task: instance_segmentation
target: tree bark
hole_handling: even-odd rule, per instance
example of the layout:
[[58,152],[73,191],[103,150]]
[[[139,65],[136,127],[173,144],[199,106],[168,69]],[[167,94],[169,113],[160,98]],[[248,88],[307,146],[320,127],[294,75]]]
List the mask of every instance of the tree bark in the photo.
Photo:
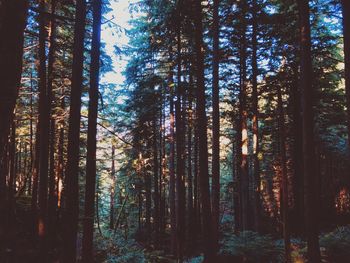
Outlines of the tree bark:
[[75,262],[76,258],[76,246],[78,226],[79,204],[79,187],[78,183],[79,171],[79,153],[80,131],[80,116],[82,87],[83,73],[84,49],[85,22],[86,16],[86,4],[85,0],[76,0],[76,8],[74,32],[73,56],[72,77],[70,107],[69,122],[67,160],[67,164],[65,178],[65,208],[63,221],[65,226],[63,236],[63,262],[68,263]]
[[342,15],[343,17],[342,22],[343,28],[344,50],[345,74],[345,86],[347,105],[347,115],[348,137],[348,146],[350,150],[350,2],[347,0],[343,0],[341,1],[342,5]]
[[253,103],[252,107],[253,117],[252,121],[253,141],[253,152],[254,180],[253,197],[254,205],[253,203],[254,221],[254,229],[258,232],[260,228],[260,216],[261,210],[260,189],[259,150],[259,126],[258,93],[258,89],[257,78],[258,74],[257,51],[258,47],[257,46],[258,43],[257,38],[258,27],[257,22],[257,5],[256,0],[254,0],[252,5],[252,97]]
[[312,64],[311,49],[309,2],[306,0],[298,0],[299,15],[300,23],[300,43],[301,47],[300,60],[300,82],[302,94],[303,124],[303,144],[304,176],[304,190],[305,212],[305,219],[307,242],[307,256],[309,261],[315,263],[320,262],[320,252],[318,236],[318,226],[319,212],[317,208],[319,203],[318,190],[318,173],[315,173],[316,167],[315,163],[314,120],[313,106],[314,104],[313,99],[314,89],[312,81],[313,71]]
[[280,146],[280,151],[282,171],[282,190],[281,194],[282,200],[281,199],[283,230],[284,243],[285,253],[285,263],[291,263],[291,251],[290,234],[289,211],[289,204],[288,181],[287,164],[286,145],[286,141],[285,122],[283,106],[281,87],[277,85],[278,109],[278,116],[279,114],[278,121],[279,130]]
[[204,262],[213,262],[215,255],[215,245],[213,240],[212,225],[212,218],[210,197],[209,184],[208,159],[207,125],[205,91],[204,70],[203,38],[202,11],[201,0],[195,0],[194,12],[195,38],[195,47],[197,72],[197,114],[198,136],[199,158],[199,176],[200,194],[202,210],[203,233],[204,251]]
[[218,250],[219,228],[220,206],[220,122],[219,99],[219,0],[214,0],[213,5],[213,49],[213,67],[212,94],[212,108],[213,106],[212,119],[213,123],[212,124],[212,205],[213,227],[213,236],[215,244],[215,249]]
[[94,262],[93,258],[93,242],[95,207],[96,168],[97,126],[98,104],[100,61],[101,34],[102,0],[95,0],[92,2],[93,12],[93,27],[91,49],[90,81],[89,98],[88,121],[87,151],[86,170],[85,206],[85,215],[83,227],[82,262]]

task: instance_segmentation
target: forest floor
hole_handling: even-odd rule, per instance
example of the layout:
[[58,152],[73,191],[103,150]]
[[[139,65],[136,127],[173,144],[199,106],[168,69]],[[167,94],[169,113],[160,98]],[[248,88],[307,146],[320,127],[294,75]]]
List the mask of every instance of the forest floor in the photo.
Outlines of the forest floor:
[[[96,231],[94,240],[95,248],[96,263],[174,263],[179,262],[165,250],[155,248],[147,243],[147,239],[139,239],[135,233],[130,234],[125,233],[123,229],[118,229],[115,233],[109,229],[102,228],[100,231]],[[30,197],[21,197],[17,198],[15,207],[10,226],[7,230],[7,235],[0,237],[0,263],[35,263],[42,262],[40,253],[38,240],[33,236],[33,224],[30,203]],[[263,262],[276,263],[283,262],[283,241],[269,236],[262,236],[253,232],[248,232],[243,235],[237,236],[233,234],[226,229],[222,229],[224,234],[221,241],[220,256],[216,263]],[[348,263],[350,256],[350,226],[338,227],[332,231],[323,233],[320,237],[321,250],[323,257],[323,262],[328,263]],[[59,263],[59,255],[61,251],[59,237],[54,241],[48,242],[45,263]],[[306,262],[304,259],[306,251],[305,242],[300,239],[292,239],[292,254],[293,262]],[[184,259],[184,263],[202,263],[203,257],[198,253]],[[81,245],[81,236],[78,236],[78,250]]]

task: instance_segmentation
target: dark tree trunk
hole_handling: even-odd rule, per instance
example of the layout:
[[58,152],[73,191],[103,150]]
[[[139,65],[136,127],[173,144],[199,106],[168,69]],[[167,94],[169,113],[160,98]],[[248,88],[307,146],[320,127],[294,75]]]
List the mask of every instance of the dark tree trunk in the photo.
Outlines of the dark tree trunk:
[[48,234],[50,245],[53,245],[55,240],[57,225],[56,218],[57,220],[56,214],[57,216],[57,194],[56,187],[57,185],[55,175],[55,137],[56,139],[55,132],[55,121],[52,117],[51,121],[50,138],[50,160],[49,181],[49,185],[48,208]]
[[210,196],[209,185],[208,158],[207,131],[206,103],[205,96],[204,69],[203,39],[202,18],[202,11],[201,0],[195,0],[194,12],[195,38],[195,45],[197,73],[197,115],[198,135],[199,157],[199,180],[202,211],[204,249],[204,262],[213,262],[215,255],[215,247],[212,230],[212,220]]
[[79,171],[79,153],[80,131],[80,118],[81,100],[83,73],[84,49],[85,22],[86,16],[86,4],[85,0],[76,0],[76,7],[73,52],[72,78],[70,103],[69,126],[68,137],[67,164],[65,176],[65,204],[63,238],[63,263],[75,262],[76,258],[76,246],[78,226],[79,206],[79,187],[78,183]]
[[154,193],[154,215],[153,219],[154,219],[155,246],[158,247],[159,239],[159,228],[160,224],[159,219],[160,212],[159,191],[159,173],[158,152],[158,142],[157,137],[158,133],[157,126],[157,116],[156,111],[157,113],[156,109],[154,113],[155,114],[153,122],[153,174],[154,181],[153,179]]
[[259,125],[258,96],[258,89],[257,78],[258,74],[257,53],[257,34],[258,30],[257,19],[257,7],[256,0],[254,0],[252,5],[252,101],[253,99],[252,106],[253,117],[252,121],[253,141],[253,162],[254,172],[253,197],[254,227],[255,231],[259,231],[260,227],[261,200],[260,199],[260,185],[259,156]]
[[310,25],[309,4],[307,0],[298,0],[299,15],[300,23],[300,43],[301,47],[300,62],[300,82],[302,94],[303,122],[303,149],[304,171],[304,189],[305,211],[305,217],[307,241],[307,256],[309,261],[315,263],[320,262],[320,252],[318,236],[318,226],[319,212],[317,207],[319,203],[318,192],[318,173],[315,173],[316,167],[315,163],[314,120],[313,108],[314,102],[313,100],[314,90],[312,82],[313,71],[312,67],[311,48]]
[[175,148],[174,141],[175,143],[174,128],[175,121],[174,112],[173,89],[172,87],[173,81],[172,66],[169,70],[169,77],[170,99],[170,134],[169,139],[170,143],[169,158],[169,192],[170,214],[171,236],[171,250],[172,254],[176,255],[176,223],[175,188]]
[[219,229],[220,205],[220,122],[219,99],[219,0],[214,0],[213,5],[213,67],[212,100],[213,111],[212,116],[213,122],[212,127],[212,205],[213,227],[213,236],[215,244],[215,248],[218,249]]
[[93,257],[93,241],[95,208],[95,197],[96,175],[96,150],[97,142],[96,138],[97,132],[98,98],[100,63],[101,31],[102,4],[102,0],[95,0],[92,2],[93,12],[93,27],[91,49],[90,81],[89,98],[88,121],[87,151],[86,170],[85,204],[85,212],[83,228],[82,261],[85,262],[94,262]]
[[248,134],[247,119],[248,115],[246,102],[247,92],[247,68],[246,64],[247,56],[247,47],[246,32],[247,28],[246,21],[246,17],[247,8],[246,3],[241,3],[240,7],[242,10],[241,27],[240,31],[241,35],[240,46],[240,84],[239,107],[240,130],[241,134],[241,141],[240,146],[237,150],[240,156],[240,173],[239,180],[240,188],[241,224],[241,230],[245,231],[249,229],[249,221],[248,217],[249,211],[249,179],[248,156]]
[[47,22],[45,13],[47,8],[45,0],[41,0],[39,4],[40,13],[39,14],[39,68],[38,72],[39,78],[39,119],[38,124],[40,124],[38,141],[36,143],[40,145],[39,150],[39,154],[37,157],[39,161],[39,166],[38,175],[39,179],[38,196],[38,233],[42,260],[45,260],[46,243],[47,221],[47,196],[48,176],[49,132],[50,125],[49,120],[50,115],[49,108],[49,93],[47,84],[46,55],[46,38],[48,33],[46,28],[47,26]]
[[293,74],[294,74],[293,84],[290,97],[291,103],[293,106],[293,171],[294,169],[293,178],[293,189],[294,207],[293,228],[298,235],[304,234],[304,199],[303,166],[303,160],[301,157],[303,152],[302,131],[301,104],[300,97],[301,99],[300,88],[298,84],[298,71],[295,67]]
[[342,14],[343,18],[342,22],[343,26],[344,48],[344,52],[345,72],[345,85],[347,104],[347,114],[348,136],[348,146],[350,150],[350,2],[347,0],[343,0],[341,1],[342,5]]
[[[5,215],[6,205],[6,151],[10,128],[19,88],[22,70],[22,60],[23,50],[24,32],[26,21],[28,5],[28,1],[24,0],[12,1],[14,0],[6,0],[1,2],[0,11],[0,69],[1,67],[0,74],[1,83],[0,94],[0,214]],[[3,231],[6,231],[5,218],[3,215],[0,220],[0,236],[2,236]]]
[[184,146],[183,142],[185,141],[184,130],[184,117],[182,104],[184,95],[184,90],[183,85],[181,82],[182,73],[181,68],[182,64],[181,49],[181,22],[182,16],[181,11],[182,5],[182,1],[179,1],[177,6],[178,10],[178,14],[177,15],[179,23],[177,27],[177,99],[175,103],[175,114],[176,136],[176,214],[177,246],[177,256],[181,263],[183,259],[184,246],[185,238],[185,190],[184,179],[185,175],[184,154]]
[[115,175],[115,148],[113,144],[112,147],[112,153],[111,160],[112,158],[111,174],[112,184],[110,190],[110,225],[109,223],[110,229],[113,229],[114,227],[115,222],[114,218],[115,208],[114,210],[115,198],[115,184],[116,180]]
[[285,122],[283,106],[281,87],[277,85],[278,109],[278,124],[279,128],[280,150],[280,154],[282,170],[282,180],[281,203],[282,211],[283,231],[285,254],[285,263],[291,263],[291,251],[290,234],[289,211],[289,205],[288,182],[287,164],[286,145],[286,141]]
[[[24,0],[13,1],[11,0],[5,0],[1,2],[0,11],[0,34],[2,37],[0,41],[0,78],[2,81],[0,92],[0,166],[1,166],[6,146],[16,101],[18,94],[18,90],[20,82],[22,70],[22,60],[23,50],[24,32],[26,21],[28,6],[28,1]],[[0,178],[6,175],[0,174]]]

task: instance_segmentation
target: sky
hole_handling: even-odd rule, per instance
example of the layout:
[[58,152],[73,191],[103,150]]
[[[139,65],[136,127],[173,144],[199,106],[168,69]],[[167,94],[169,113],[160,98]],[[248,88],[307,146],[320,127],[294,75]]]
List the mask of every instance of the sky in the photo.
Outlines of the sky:
[[107,54],[111,57],[113,66],[113,71],[104,74],[101,79],[101,83],[110,84],[115,84],[119,86],[124,82],[124,78],[122,73],[126,66],[127,62],[127,56],[120,56],[115,54],[115,46],[122,48],[128,44],[128,38],[124,31],[130,29],[130,25],[127,23],[133,18],[129,11],[129,5],[131,2],[135,2],[135,0],[110,0],[110,6],[112,11],[104,15],[104,21],[110,21],[103,24],[102,27],[101,37],[103,42],[106,43],[106,50]]

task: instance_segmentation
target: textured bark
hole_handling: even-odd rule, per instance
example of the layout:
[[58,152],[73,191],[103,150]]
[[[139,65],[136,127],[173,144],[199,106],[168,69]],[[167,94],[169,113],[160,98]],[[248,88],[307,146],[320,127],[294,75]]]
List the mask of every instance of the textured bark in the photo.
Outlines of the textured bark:
[[115,201],[115,185],[116,181],[115,174],[115,148],[113,144],[112,146],[112,154],[111,158],[112,160],[111,171],[111,175],[112,183],[110,187],[110,220],[109,227],[110,229],[114,229],[115,220],[114,219],[115,207],[114,209]]
[[285,263],[291,263],[291,252],[290,233],[289,210],[289,204],[288,181],[287,165],[286,144],[286,139],[285,122],[283,106],[281,87],[277,85],[278,109],[278,124],[279,128],[280,150],[280,154],[282,170],[282,178],[281,205],[282,211],[283,233],[284,240],[285,258]]
[[247,67],[246,63],[247,57],[247,50],[246,29],[247,31],[246,18],[247,7],[246,3],[241,3],[240,7],[242,10],[241,26],[240,31],[241,35],[240,44],[240,83],[239,106],[239,115],[240,125],[241,141],[239,149],[237,149],[240,153],[240,170],[239,183],[240,187],[241,225],[241,230],[245,231],[249,229],[249,221],[248,217],[249,211],[249,180],[248,157],[248,134],[247,119],[248,115],[246,102],[247,98],[247,90]]
[[312,83],[312,78],[313,74],[311,54],[310,20],[309,8],[309,4],[307,0],[298,0],[299,15],[300,23],[300,43],[301,47],[300,60],[300,82],[302,94],[303,124],[303,139],[304,181],[305,220],[307,241],[307,256],[309,261],[315,263],[320,262],[320,252],[318,236],[318,228],[319,212],[317,207],[319,204],[318,189],[318,173],[316,172],[315,157],[314,127],[313,98],[314,89]]
[[97,126],[98,104],[100,61],[101,34],[102,0],[95,0],[92,2],[93,12],[93,27],[91,49],[90,80],[89,98],[88,119],[87,151],[86,170],[85,202],[85,211],[83,229],[82,260],[84,262],[94,262],[93,251],[93,238],[94,228],[96,180],[96,168]]
[[[0,74],[1,83],[0,94],[0,214],[4,215],[6,212],[6,174],[7,170],[6,157],[6,151],[11,123],[14,115],[13,114],[18,94],[18,90],[20,83],[22,68],[23,42],[24,38],[24,32],[26,21],[28,5],[28,1],[24,0],[12,1],[14,0],[5,0],[1,2],[0,11],[0,69],[1,67]],[[0,237],[3,236],[3,231],[6,231],[6,221],[4,216],[2,216],[0,220]]]
[[258,89],[257,78],[258,74],[257,53],[257,34],[258,30],[257,19],[257,7],[256,0],[254,0],[252,5],[252,105],[252,109],[253,117],[252,121],[253,143],[253,163],[254,171],[253,198],[254,226],[255,231],[259,231],[260,229],[261,200],[260,197],[260,185],[259,154],[259,125],[258,94]]
[[343,27],[344,51],[345,73],[345,86],[347,105],[347,115],[348,137],[348,146],[350,150],[350,2],[347,0],[343,0],[341,1],[342,5],[342,14],[343,18],[342,23]]
[[154,221],[154,235],[155,233],[154,239],[155,245],[157,248],[159,241],[159,228],[160,224],[159,220],[160,212],[160,208],[159,181],[159,173],[158,152],[158,143],[157,136],[158,134],[157,125],[156,110],[153,122],[153,172],[154,200],[154,213],[153,217]]
[[175,148],[174,141],[175,143],[174,128],[175,120],[174,116],[174,112],[173,89],[173,82],[172,67],[169,69],[169,73],[170,103],[170,129],[169,142],[170,146],[169,155],[169,192],[170,214],[171,236],[171,250],[172,254],[176,255],[176,223],[175,188]]
[[65,177],[65,209],[63,217],[64,224],[63,243],[63,262],[68,263],[76,261],[76,246],[78,226],[79,204],[79,187],[78,183],[79,169],[79,153],[80,131],[80,117],[82,85],[83,76],[84,44],[86,9],[86,4],[85,0],[76,0],[76,8],[74,32],[73,56],[71,93],[70,104],[69,122],[67,159],[67,163]]
[[176,218],[177,246],[177,256],[181,263],[183,259],[185,236],[185,187],[184,183],[185,171],[185,166],[184,164],[185,160],[184,143],[185,139],[183,106],[184,94],[184,88],[181,82],[181,78],[183,73],[181,69],[182,65],[181,47],[181,22],[182,16],[181,12],[182,6],[182,1],[179,1],[177,6],[178,10],[177,16],[178,20],[177,30],[176,35],[177,33],[177,89],[176,91],[177,99],[175,102],[175,115],[176,137]]
[[212,192],[211,190],[212,198],[212,205],[213,227],[213,236],[215,244],[215,248],[218,249],[219,229],[220,205],[220,122],[219,99],[219,0],[214,0],[213,5],[213,23],[212,27],[213,35],[213,67],[212,94],[212,104],[213,108],[212,119],[213,122],[212,127]]
[[208,159],[207,126],[206,106],[205,93],[204,70],[203,38],[202,13],[201,0],[195,0],[194,12],[195,38],[195,47],[197,72],[197,114],[198,136],[199,158],[199,176],[200,194],[202,210],[203,234],[204,256],[204,262],[213,262],[215,255],[215,248],[212,231],[212,220],[210,196],[209,185]]

